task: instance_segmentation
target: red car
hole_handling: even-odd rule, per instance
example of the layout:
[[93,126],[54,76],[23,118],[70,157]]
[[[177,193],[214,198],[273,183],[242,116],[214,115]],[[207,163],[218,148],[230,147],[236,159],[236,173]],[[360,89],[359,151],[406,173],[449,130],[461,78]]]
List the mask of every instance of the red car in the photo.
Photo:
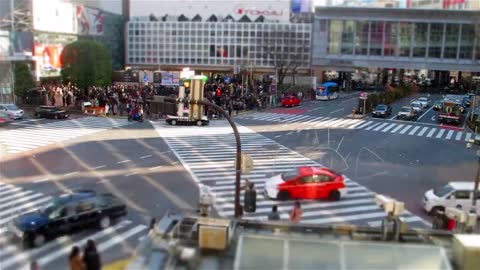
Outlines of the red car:
[[293,107],[294,106],[299,106],[301,102],[301,101],[298,97],[294,96],[286,96],[286,97],[282,99],[282,106],[286,107],[289,106]]
[[347,191],[344,177],[341,175],[327,168],[304,166],[294,171],[280,174],[268,179],[265,183],[264,192],[267,197],[280,200],[299,199],[321,199],[340,200],[340,198],[346,195]]

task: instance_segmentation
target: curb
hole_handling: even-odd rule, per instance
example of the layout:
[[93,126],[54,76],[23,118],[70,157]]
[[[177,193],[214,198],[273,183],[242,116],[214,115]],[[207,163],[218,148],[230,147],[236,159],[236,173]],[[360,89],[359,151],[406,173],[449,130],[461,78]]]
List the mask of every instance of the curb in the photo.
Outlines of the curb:
[[366,117],[367,117],[368,114],[364,115],[360,114],[356,114],[354,115],[350,114],[346,116],[346,118],[353,119],[362,119]]

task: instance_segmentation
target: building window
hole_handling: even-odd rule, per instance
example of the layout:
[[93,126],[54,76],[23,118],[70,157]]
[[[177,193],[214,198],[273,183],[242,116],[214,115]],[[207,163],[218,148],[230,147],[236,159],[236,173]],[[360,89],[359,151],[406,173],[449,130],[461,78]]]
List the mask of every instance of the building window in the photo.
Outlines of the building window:
[[385,32],[384,51],[384,55],[387,56],[396,56],[398,53],[398,23],[386,22],[385,25]]
[[456,59],[457,55],[457,51],[459,34],[459,24],[447,24],[446,27],[445,39],[444,58],[452,59]]
[[412,24],[410,23],[400,22],[399,25],[399,56],[404,57],[409,57],[410,55],[410,51],[412,39]]
[[357,21],[356,23],[355,44],[355,53],[358,55],[367,55],[368,51],[369,28],[369,23],[365,21]]
[[428,57],[433,58],[440,58],[441,56],[441,52],[443,40],[443,34],[444,24],[439,23],[435,23],[430,25],[430,37],[429,50]]
[[371,22],[370,35],[370,55],[381,55],[382,52],[383,34],[384,29],[383,22]]
[[426,55],[427,38],[428,30],[428,24],[424,23],[415,23],[413,27],[414,27],[414,33],[413,54],[414,57],[425,57]]
[[330,29],[329,33],[328,48],[328,53],[331,54],[340,54],[342,33],[343,27],[343,21],[339,20],[331,20],[330,23],[329,27]]
[[354,42],[354,37],[355,21],[343,21],[343,27],[341,45],[341,53],[344,54],[353,54]]

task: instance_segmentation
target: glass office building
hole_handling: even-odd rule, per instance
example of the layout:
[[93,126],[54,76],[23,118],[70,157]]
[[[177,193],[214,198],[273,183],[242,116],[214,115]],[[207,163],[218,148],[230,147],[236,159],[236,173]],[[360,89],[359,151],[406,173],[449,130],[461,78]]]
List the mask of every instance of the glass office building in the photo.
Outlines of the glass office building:
[[201,22],[189,21],[185,22],[173,21],[129,21],[126,27],[126,59],[127,65],[154,69],[161,67],[163,69],[176,69],[187,66],[202,70],[231,70],[236,68],[253,66],[257,69],[271,69],[283,58],[291,58],[301,70],[310,68],[311,46],[311,24],[297,23],[243,22]]
[[441,10],[433,12],[422,10],[392,9],[385,10],[371,9],[362,9],[362,13],[354,9],[323,8],[317,9],[313,31],[314,45],[313,65],[321,65],[396,68],[419,69],[480,71],[480,24],[480,15],[474,12],[466,11],[445,11]]

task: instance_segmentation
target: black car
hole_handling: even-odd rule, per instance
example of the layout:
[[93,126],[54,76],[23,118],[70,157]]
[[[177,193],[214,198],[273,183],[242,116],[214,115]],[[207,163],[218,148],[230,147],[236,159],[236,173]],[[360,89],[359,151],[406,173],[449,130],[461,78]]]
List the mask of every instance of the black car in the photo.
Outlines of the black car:
[[372,116],[375,117],[381,117],[385,118],[386,117],[391,116],[392,112],[392,108],[388,105],[382,104],[378,104],[375,109],[372,113]]
[[126,205],[109,193],[99,194],[89,190],[82,190],[71,193],[55,197],[47,206],[40,210],[24,214],[16,218],[8,224],[7,231],[12,238],[22,240],[27,247],[37,247],[42,245],[48,240],[59,236],[97,226],[101,229],[109,227],[116,219],[126,215],[127,213]]
[[62,119],[65,119],[69,117],[68,113],[64,110],[55,106],[40,106],[35,109],[35,111],[34,116],[38,118]]

